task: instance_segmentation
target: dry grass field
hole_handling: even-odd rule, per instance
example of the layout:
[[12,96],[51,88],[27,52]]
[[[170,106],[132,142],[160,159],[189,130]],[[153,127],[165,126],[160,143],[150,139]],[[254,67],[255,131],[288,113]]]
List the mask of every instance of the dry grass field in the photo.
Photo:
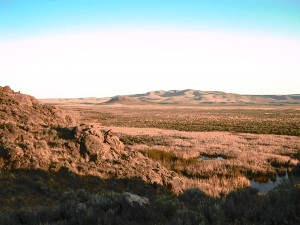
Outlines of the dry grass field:
[[79,115],[81,121],[100,124],[104,130],[110,129],[120,137],[128,149],[140,151],[145,155],[160,162],[169,169],[177,172],[186,182],[186,188],[198,187],[206,193],[212,196],[217,196],[228,193],[239,188],[250,187],[250,179],[254,178],[263,181],[267,181],[269,177],[275,179],[276,174],[284,175],[286,171],[291,172],[299,162],[300,152],[300,107],[296,106],[210,106],[198,107],[145,105],[141,106],[107,105],[73,105],[59,105],[70,113]]
[[129,106],[123,105],[96,105],[92,104],[88,105],[80,104],[81,105],[72,104],[70,105],[61,105],[61,107],[79,112],[80,116],[83,121],[94,122],[109,126],[135,127],[144,128],[157,128],[186,131],[223,131],[244,133],[265,134],[274,134],[300,136],[300,107],[296,105],[284,106],[200,106],[152,105],[133,105]]

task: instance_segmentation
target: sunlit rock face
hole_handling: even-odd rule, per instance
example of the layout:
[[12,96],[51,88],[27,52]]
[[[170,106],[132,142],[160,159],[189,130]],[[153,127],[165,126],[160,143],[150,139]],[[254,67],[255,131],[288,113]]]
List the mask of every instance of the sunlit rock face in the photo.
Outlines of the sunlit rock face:
[[21,169],[38,169],[56,172],[63,168],[72,173],[80,175],[92,175],[107,178],[115,177],[118,178],[139,178],[150,183],[155,183],[163,185],[171,189],[177,193],[181,191],[183,187],[183,183],[176,173],[169,171],[158,163],[151,160],[145,157],[140,153],[133,151],[125,150],[124,145],[112,131],[102,130],[100,126],[96,124],[79,124],[78,119],[68,115],[63,111],[55,107],[42,104],[32,96],[16,93],[8,87],[0,87],[0,167],[2,170]]

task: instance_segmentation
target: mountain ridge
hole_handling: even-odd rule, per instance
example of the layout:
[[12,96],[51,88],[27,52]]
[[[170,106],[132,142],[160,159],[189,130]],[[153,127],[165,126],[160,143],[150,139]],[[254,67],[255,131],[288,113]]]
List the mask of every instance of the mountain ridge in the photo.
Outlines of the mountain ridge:
[[[221,91],[205,91],[190,89],[185,89],[183,90],[171,90],[167,91],[161,90],[152,91],[138,94],[122,95],[117,95],[112,97],[100,98],[82,98],[72,99],[73,104],[75,102],[79,104],[106,104],[108,105],[113,104],[136,105],[155,104],[178,105],[195,105],[193,106],[202,105],[256,105],[254,104],[263,105],[281,105],[300,104],[300,94],[276,95],[245,95],[233,93],[229,93]],[[57,104],[71,101],[71,99],[43,99],[41,100],[50,103]]]

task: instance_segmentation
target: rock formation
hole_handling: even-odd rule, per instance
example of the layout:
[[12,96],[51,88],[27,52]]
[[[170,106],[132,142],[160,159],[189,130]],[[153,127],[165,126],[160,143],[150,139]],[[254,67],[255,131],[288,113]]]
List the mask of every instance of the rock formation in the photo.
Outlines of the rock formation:
[[33,97],[15,92],[7,87],[0,87],[0,170],[25,169],[39,169],[47,171],[58,171],[64,168],[71,173],[82,175],[92,175],[104,178],[140,178],[147,182],[160,184],[166,186],[177,193],[181,191],[183,187],[183,183],[176,173],[168,170],[158,163],[144,156],[140,152],[129,151],[125,150],[123,143],[119,141],[118,137],[109,132],[102,131],[100,126],[95,124],[79,124],[77,119],[66,114],[58,108],[51,106],[42,104]]

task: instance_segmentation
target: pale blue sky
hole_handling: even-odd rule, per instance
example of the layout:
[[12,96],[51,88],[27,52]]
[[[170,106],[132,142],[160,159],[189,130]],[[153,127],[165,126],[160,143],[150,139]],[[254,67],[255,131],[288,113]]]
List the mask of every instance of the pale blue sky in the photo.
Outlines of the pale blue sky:
[[215,90],[251,94],[277,94],[300,93],[299,86],[300,69],[298,63],[300,59],[300,0],[150,0],[105,0],[0,0],[0,66],[0,85],[7,85],[40,98],[49,97],[82,97],[93,96],[98,97],[143,92],[160,89],[188,89]]
[[181,28],[219,30],[236,30],[248,32],[266,32],[275,33],[279,35],[291,35],[300,36],[300,2],[297,0],[142,0],[58,0],[0,0],[0,31],[1,36],[8,37],[11,35],[37,34],[39,32],[53,32],[56,30],[65,30],[79,29],[88,27],[93,28],[121,27],[140,28],[162,28],[166,27]]

